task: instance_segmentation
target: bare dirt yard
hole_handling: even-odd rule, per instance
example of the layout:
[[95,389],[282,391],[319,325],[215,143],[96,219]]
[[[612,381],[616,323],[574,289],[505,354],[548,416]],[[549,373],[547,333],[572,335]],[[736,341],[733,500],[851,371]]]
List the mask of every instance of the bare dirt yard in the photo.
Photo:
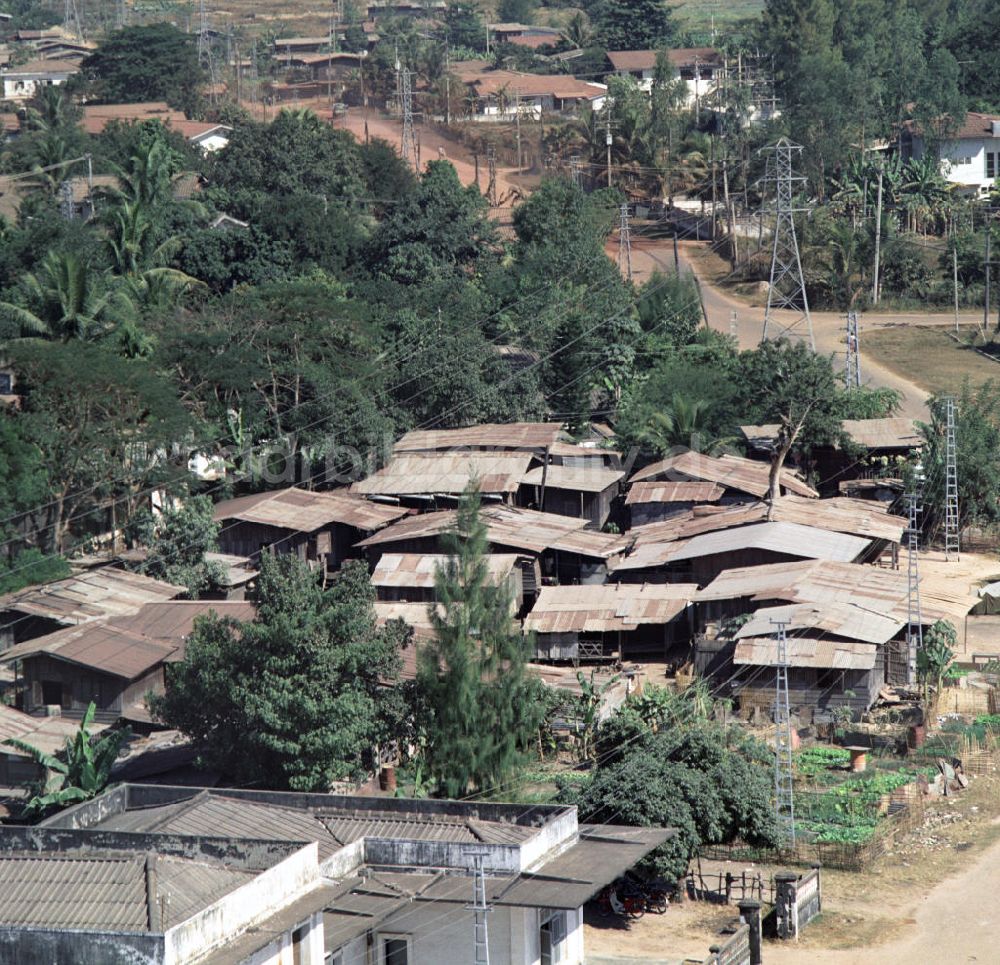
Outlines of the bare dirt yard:
[[[763,957],[766,965],[957,965],[1000,962],[997,895],[1000,885],[1000,776],[977,777],[963,794],[930,804],[923,826],[898,841],[892,851],[863,873],[823,871],[824,912],[806,929],[798,943],[767,941]],[[631,925],[588,916],[585,926],[588,957],[609,961],[663,963],[705,958],[720,926],[738,913],[735,908],[687,902],[672,906],[664,916],[648,915]],[[767,875],[778,869],[753,867]]]

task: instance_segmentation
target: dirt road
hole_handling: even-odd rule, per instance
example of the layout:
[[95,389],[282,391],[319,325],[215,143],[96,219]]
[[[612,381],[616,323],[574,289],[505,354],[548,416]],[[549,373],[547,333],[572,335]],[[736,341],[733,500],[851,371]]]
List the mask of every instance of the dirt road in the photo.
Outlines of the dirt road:
[[924,965],[964,965],[971,962],[984,963],[1000,963],[1000,942],[997,935],[998,922],[997,894],[1000,889],[1000,842],[996,842],[958,875],[939,882],[919,897],[896,937],[887,943],[864,949],[827,950],[769,943],[764,957],[768,965],[839,965]]

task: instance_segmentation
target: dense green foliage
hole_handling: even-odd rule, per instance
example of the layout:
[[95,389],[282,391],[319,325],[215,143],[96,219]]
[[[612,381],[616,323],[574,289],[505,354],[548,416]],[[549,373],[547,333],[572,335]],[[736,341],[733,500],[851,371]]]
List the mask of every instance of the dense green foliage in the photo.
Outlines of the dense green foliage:
[[372,602],[374,597],[365,566],[348,563],[325,591],[307,566],[291,556],[263,557],[260,563],[256,620],[244,623],[212,616],[199,621],[187,644],[184,660],[170,667],[167,694],[149,701],[157,719],[188,734],[198,744],[204,764],[218,769],[235,781],[300,791],[327,791],[332,782],[359,776],[378,759],[378,745],[398,736],[401,707],[398,689],[391,686],[401,667],[399,648],[403,635],[399,627],[376,630]]
[[541,683],[525,673],[529,644],[512,618],[510,586],[490,580],[485,523],[479,517],[479,491],[473,487],[462,496],[456,527],[445,547],[450,556],[435,578],[437,605],[428,610],[435,636],[418,653],[417,687],[420,697],[425,759],[429,775],[448,796],[465,796],[469,790],[492,792],[502,787],[523,763],[542,716]]
[[652,854],[650,862],[657,873],[675,879],[685,875],[688,863],[702,844],[739,840],[755,847],[774,846],[777,832],[771,798],[771,779],[766,748],[735,731],[728,731],[705,715],[712,701],[699,691],[678,697],[649,686],[640,698],[629,698],[623,708],[603,724],[598,734],[599,761],[589,781],[581,787],[566,786],[562,799],[578,804],[582,820],[675,828],[677,834]]
[[89,90],[98,100],[108,103],[165,101],[183,109],[193,108],[197,102],[204,74],[200,66],[194,36],[166,23],[129,26],[110,34],[84,62],[82,71],[89,82]]

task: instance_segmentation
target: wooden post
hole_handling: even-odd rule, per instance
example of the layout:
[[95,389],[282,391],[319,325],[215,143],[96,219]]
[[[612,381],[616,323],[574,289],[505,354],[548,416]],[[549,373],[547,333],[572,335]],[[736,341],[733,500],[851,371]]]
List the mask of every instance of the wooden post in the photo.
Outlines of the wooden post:
[[957,247],[957,242],[953,247],[952,253],[953,257],[953,277],[954,299],[955,331],[957,335],[959,331],[959,301],[958,278]]

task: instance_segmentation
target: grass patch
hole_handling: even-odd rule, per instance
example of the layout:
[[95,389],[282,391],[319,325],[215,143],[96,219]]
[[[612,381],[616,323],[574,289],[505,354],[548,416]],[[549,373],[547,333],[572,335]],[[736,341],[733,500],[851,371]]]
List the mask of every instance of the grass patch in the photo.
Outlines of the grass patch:
[[715,29],[740,21],[760,16],[764,7],[764,0],[699,0],[672,0],[671,4],[676,20],[689,29],[710,31],[714,17]]
[[869,355],[881,365],[931,393],[955,391],[967,376],[974,385],[993,379],[1000,379],[1000,365],[983,357],[969,346],[956,343],[944,328],[899,325],[866,332],[862,344],[862,353]]

